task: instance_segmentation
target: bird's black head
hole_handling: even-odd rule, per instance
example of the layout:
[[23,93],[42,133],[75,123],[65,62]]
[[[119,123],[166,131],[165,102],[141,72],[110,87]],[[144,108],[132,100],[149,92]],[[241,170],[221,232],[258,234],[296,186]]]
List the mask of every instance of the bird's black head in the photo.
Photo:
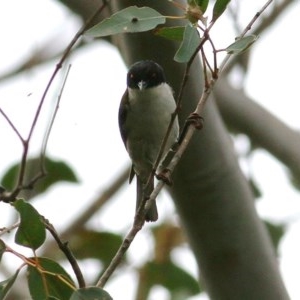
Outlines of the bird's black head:
[[161,66],[153,61],[149,60],[146,60],[137,62],[131,66],[127,74],[127,86],[133,89],[140,89],[140,90],[157,86],[162,83],[166,82],[164,72]]

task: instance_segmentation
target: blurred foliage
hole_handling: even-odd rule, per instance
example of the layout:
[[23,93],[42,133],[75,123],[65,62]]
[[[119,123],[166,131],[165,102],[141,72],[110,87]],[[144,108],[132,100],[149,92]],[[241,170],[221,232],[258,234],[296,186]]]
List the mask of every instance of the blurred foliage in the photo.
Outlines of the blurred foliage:
[[[45,157],[44,162],[44,168],[46,172],[45,176],[39,179],[30,190],[30,194],[26,193],[26,201],[33,197],[45,192],[52,186],[57,183],[62,182],[66,182],[77,183],[78,180],[74,172],[68,164],[62,161],[57,161],[52,159],[48,157]],[[31,180],[41,173],[42,165],[42,161],[40,157],[35,157],[33,158],[29,158],[26,163],[25,178],[25,184],[29,183]],[[20,165],[21,164],[17,163],[13,165],[5,172],[1,181],[1,185],[8,190],[13,190],[14,187],[18,178]]]
[[93,258],[100,260],[104,266],[107,266],[111,260],[118,249],[122,242],[122,236],[111,232],[99,232],[87,229],[82,229],[78,232],[71,238],[70,245],[74,254],[78,259],[82,259]]
[[111,300],[113,299],[107,292],[100,288],[92,287],[88,287],[90,288],[85,288],[79,289],[73,293],[70,299],[71,300]]
[[5,299],[5,298],[9,292],[15,281],[16,280],[19,273],[20,269],[18,269],[13,276],[12,276],[5,280],[0,282],[0,300]]

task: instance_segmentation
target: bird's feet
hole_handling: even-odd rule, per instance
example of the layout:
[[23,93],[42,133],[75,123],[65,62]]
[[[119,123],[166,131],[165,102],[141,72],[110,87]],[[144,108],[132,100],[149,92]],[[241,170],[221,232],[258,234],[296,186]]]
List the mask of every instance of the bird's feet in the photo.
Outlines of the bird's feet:
[[204,120],[200,115],[194,112],[189,115],[189,116],[186,120],[181,133],[178,140],[178,142],[179,146],[182,142],[185,136],[190,125],[193,125],[196,129],[200,130],[203,128]]
[[196,129],[201,130],[203,127],[204,121],[203,117],[202,117],[198,114],[194,112],[190,114],[186,121],[186,124],[189,125],[193,125]]
[[170,176],[171,174],[170,170],[168,168],[164,168],[160,173],[156,174],[156,178],[159,180],[161,180],[166,184],[170,186],[173,184],[173,183]]

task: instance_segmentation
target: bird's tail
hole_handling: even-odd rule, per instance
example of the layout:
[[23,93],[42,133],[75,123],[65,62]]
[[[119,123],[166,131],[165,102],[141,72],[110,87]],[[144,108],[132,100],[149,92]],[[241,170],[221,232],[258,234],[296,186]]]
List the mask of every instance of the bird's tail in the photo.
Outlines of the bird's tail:
[[[154,178],[151,179],[151,183],[145,189],[145,184],[143,184],[138,175],[137,178],[137,195],[136,208],[137,210],[140,204],[141,204],[143,199],[149,198],[154,188]],[[150,206],[148,211],[146,212],[145,219],[148,222],[153,222],[157,220],[158,218],[158,213],[156,204],[154,199],[154,203]]]

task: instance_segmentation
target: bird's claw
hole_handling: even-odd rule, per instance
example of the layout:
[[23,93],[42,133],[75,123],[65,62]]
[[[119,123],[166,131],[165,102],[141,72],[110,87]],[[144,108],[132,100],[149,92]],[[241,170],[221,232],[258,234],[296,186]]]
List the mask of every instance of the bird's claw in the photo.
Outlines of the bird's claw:
[[194,112],[190,114],[186,121],[187,125],[188,125],[192,124],[196,129],[201,130],[203,127],[204,120],[203,117],[202,117],[197,113]]
[[168,168],[164,168],[166,169],[163,169],[160,173],[156,174],[156,178],[159,180],[161,180],[166,184],[170,186],[173,184],[172,179],[171,181],[170,174],[171,174],[169,169]]

